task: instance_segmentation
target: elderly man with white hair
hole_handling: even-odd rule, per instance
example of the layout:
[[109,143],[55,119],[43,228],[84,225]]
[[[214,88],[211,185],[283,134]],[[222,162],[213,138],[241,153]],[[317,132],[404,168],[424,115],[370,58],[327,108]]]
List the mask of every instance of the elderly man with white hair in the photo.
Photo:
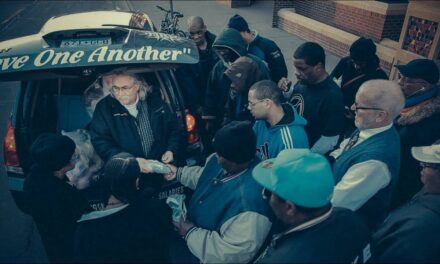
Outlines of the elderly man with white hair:
[[355,125],[357,129],[351,137],[341,142],[339,149],[332,152],[330,156],[334,158],[333,171],[336,184],[332,201],[334,205],[350,209],[358,213],[373,231],[383,221],[388,212],[392,190],[398,177],[400,162],[400,141],[399,136],[393,125],[393,121],[399,114],[404,105],[404,96],[400,88],[396,83],[386,80],[373,80],[363,83],[356,95],[355,101],[351,108],[355,113]]

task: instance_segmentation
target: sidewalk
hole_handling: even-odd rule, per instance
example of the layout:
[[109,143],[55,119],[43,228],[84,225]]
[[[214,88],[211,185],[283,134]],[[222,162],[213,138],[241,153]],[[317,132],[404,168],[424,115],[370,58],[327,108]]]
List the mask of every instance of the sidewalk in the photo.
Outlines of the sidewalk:
[[[243,16],[247,21],[250,28],[258,31],[261,35],[269,38],[276,42],[281,49],[284,55],[288,69],[290,79],[295,80],[293,62],[293,53],[295,49],[306,41],[277,28],[272,28],[272,17],[273,1],[263,0],[255,1],[250,7],[230,8],[218,1],[197,1],[175,0],[173,2],[174,10],[181,12],[186,16],[179,22],[181,29],[186,30],[186,20],[189,16],[198,15],[203,17],[209,30],[218,35],[227,25],[229,18],[235,14]],[[134,10],[138,10],[146,12],[150,17],[158,28],[160,26],[160,22],[163,18],[163,13],[156,8],[156,4],[169,9],[169,1],[130,1],[128,5]],[[340,58],[326,51],[327,56],[326,67],[327,71],[331,72]]]

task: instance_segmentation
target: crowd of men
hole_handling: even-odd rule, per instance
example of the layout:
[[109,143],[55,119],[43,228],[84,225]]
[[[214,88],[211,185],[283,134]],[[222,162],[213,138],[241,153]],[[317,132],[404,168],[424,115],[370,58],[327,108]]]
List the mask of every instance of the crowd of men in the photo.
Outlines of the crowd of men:
[[[206,162],[199,166],[185,166],[177,162],[182,132],[175,115],[161,98],[141,76],[121,70],[111,71],[111,86],[109,94],[96,105],[90,127],[91,141],[96,152],[106,163],[102,176],[106,207],[101,211],[92,211],[77,190],[66,182],[65,173],[73,168],[75,145],[69,137],[46,133],[40,136],[30,148],[34,163],[26,180],[24,190],[30,213],[36,221],[50,261],[57,262],[252,263],[301,263],[324,262],[348,263],[383,262],[440,262],[440,241],[437,236],[440,226],[440,113],[439,69],[432,60],[418,59],[396,67],[399,74],[398,81],[391,81],[381,68],[374,41],[362,37],[352,44],[349,56],[342,59],[331,74],[327,74],[325,50],[317,43],[307,41],[292,52],[297,81],[294,85],[288,78],[284,56],[276,43],[251,30],[243,16],[236,15],[230,18],[226,29],[217,36],[210,32],[201,17],[190,17],[187,22],[188,35],[197,45],[200,57],[199,63],[178,68],[176,72],[188,110],[195,114],[205,148]],[[193,191],[186,204],[188,214],[173,222],[170,209],[153,197],[154,190],[163,184],[162,180],[179,182]],[[170,170],[158,176],[151,164],[155,160],[161,161]],[[341,78],[341,86],[334,81]]]

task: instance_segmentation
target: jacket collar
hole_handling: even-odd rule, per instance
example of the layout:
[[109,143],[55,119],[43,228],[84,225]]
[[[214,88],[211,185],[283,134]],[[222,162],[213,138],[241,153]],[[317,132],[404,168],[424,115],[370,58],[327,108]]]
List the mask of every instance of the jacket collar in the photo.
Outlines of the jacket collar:
[[422,206],[440,216],[440,194],[436,194],[428,193],[425,188],[422,188],[420,192],[415,195],[412,201],[419,203]]
[[[160,92],[153,92],[148,94],[145,100],[143,101],[139,99],[139,103],[146,101],[148,110],[150,115],[158,110],[162,105],[161,103]],[[117,99],[110,95],[108,95],[110,102],[111,106],[114,110],[113,116],[126,116],[130,115],[129,112]]]
[[409,125],[417,123],[423,120],[432,116],[437,113],[440,113],[440,91],[434,98],[427,100],[416,105],[410,108],[408,108],[401,112],[400,116],[397,120],[397,125]]
[[308,229],[319,224],[323,222],[329,218],[333,210],[332,206],[326,213],[316,218],[310,220],[299,225],[289,229],[281,233],[276,234],[273,236],[273,240],[277,240],[292,233]]
[[100,211],[95,211],[82,215],[82,217],[77,221],[78,223],[80,222],[97,219],[105,217],[109,215],[111,215],[120,211],[128,206],[130,204],[125,204],[125,205],[118,207]]

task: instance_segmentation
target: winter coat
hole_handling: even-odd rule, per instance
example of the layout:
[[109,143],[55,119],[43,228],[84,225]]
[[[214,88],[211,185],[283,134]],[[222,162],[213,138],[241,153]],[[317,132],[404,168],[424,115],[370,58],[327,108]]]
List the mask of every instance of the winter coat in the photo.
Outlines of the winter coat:
[[58,178],[51,172],[41,168],[34,164],[25,180],[23,192],[27,212],[34,218],[50,261],[55,263],[68,261],[72,261],[74,232],[76,227],[76,221],[80,218],[82,214],[90,210],[87,202],[80,192],[65,181]]
[[440,139],[440,91],[433,99],[426,101],[414,106],[407,111],[403,111],[395,124],[401,139],[401,166],[399,179],[393,196],[392,207],[394,208],[409,200],[420,189],[422,185],[419,179],[421,168],[419,162],[412,157],[411,152],[411,148],[417,146],[428,146],[433,144],[436,140]]
[[232,64],[230,68],[225,71],[225,75],[235,84],[237,91],[231,88],[230,90],[225,109],[225,118],[224,125],[232,121],[249,121],[254,122],[254,118],[247,107],[248,101],[248,93],[251,86],[262,79],[262,75],[257,63],[248,57],[240,57]]
[[370,233],[368,229],[361,220],[351,211],[347,209],[334,207],[332,211],[320,216],[300,225],[274,235],[269,245],[260,256],[255,263],[363,263],[370,258]]
[[284,57],[281,50],[275,42],[258,34],[258,31],[251,31],[254,37],[252,41],[248,47],[248,52],[254,55],[267,62],[270,72],[271,80],[277,83],[283,77],[287,77],[288,73],[287,68]]
[[383,79],[387,80],[388,78],[387,74],[381,69],[379,63],[379,59],[375,60],[375,63],[372,63],[363,73],[359,73],[354,67],[351,57],[346,57],[341,59],[333,71],[332,70],[331,76],[337,78],[342,77],[341,85],[341,89],[343,96],[344,101],[344,105],[349,108],[352,106],[355,100],[355,96],[358,90],[363,83],[369,80],[376,79]]
[[383,224],[373,236],[373,241],[376,246],[373,252],[374,262],[399,263],[440,263],[440,242],[439,238],[440,228],[440,194],[429,194],[424,188],[418,194],[416,194],[410,202],[393,211]]
[[140,197],[137,201],[130,205],[90,213],[85,215],[79,220],[77,229],[75,235],[75,261],[80,262],[105,263],[115,262],[122,263],[138,262],[145,263],[165,263],[169,261],[168,256],[168,238],[171,231],[171,213],[169,207],[155,199],[147,197]]
[[[228,98],[231,81],[223,74],[227,68],[224,61],[219,60],[214,66],[208,78],[207,88],[205,97],[204,116],[205,119],[214,119],[220,122],[223,120],[224,112],[224,108]],[[237,30],[228,28],[219,35],[213,44],[213,48],[228,48],[238,56],[246,56],[252,59],[257,63],[262,75],[261,79],[270,79],[269,69],[263,61],[257,57],[247,52],[246,44]]]
[[204,106],[205,93],[209,75],[212,69],[219,59],[212,48],[212,46],[215,40],[216,36],[207,30],[205,36],[207,43],[207,48],[203,51],[199,49],[200,61],[196,64],[184,65],[176,70],[176,77],[177,79],[185,100],[185,107],[189,109],[192,113],[196,113],[199,107]]
[[148,94],[145,101],[138,102],[147,105],[150,124],[153,132],[154,141],[150,151],[146,157],[143,152],[139,134],[136,125],[137,121],[119,101],[110,95],[100,101],[96,107],[91,124],[90,130],[91,140],[94,147],[99,156],[105,161],[109,160],[113,156],[122,152],[127,152],[137,157],[159,160],[164,153],[169,150],[176,156],[183,141],[183,134],[178,122],[175,114],[170,111],[170,107],[160,98],[159,94]]

